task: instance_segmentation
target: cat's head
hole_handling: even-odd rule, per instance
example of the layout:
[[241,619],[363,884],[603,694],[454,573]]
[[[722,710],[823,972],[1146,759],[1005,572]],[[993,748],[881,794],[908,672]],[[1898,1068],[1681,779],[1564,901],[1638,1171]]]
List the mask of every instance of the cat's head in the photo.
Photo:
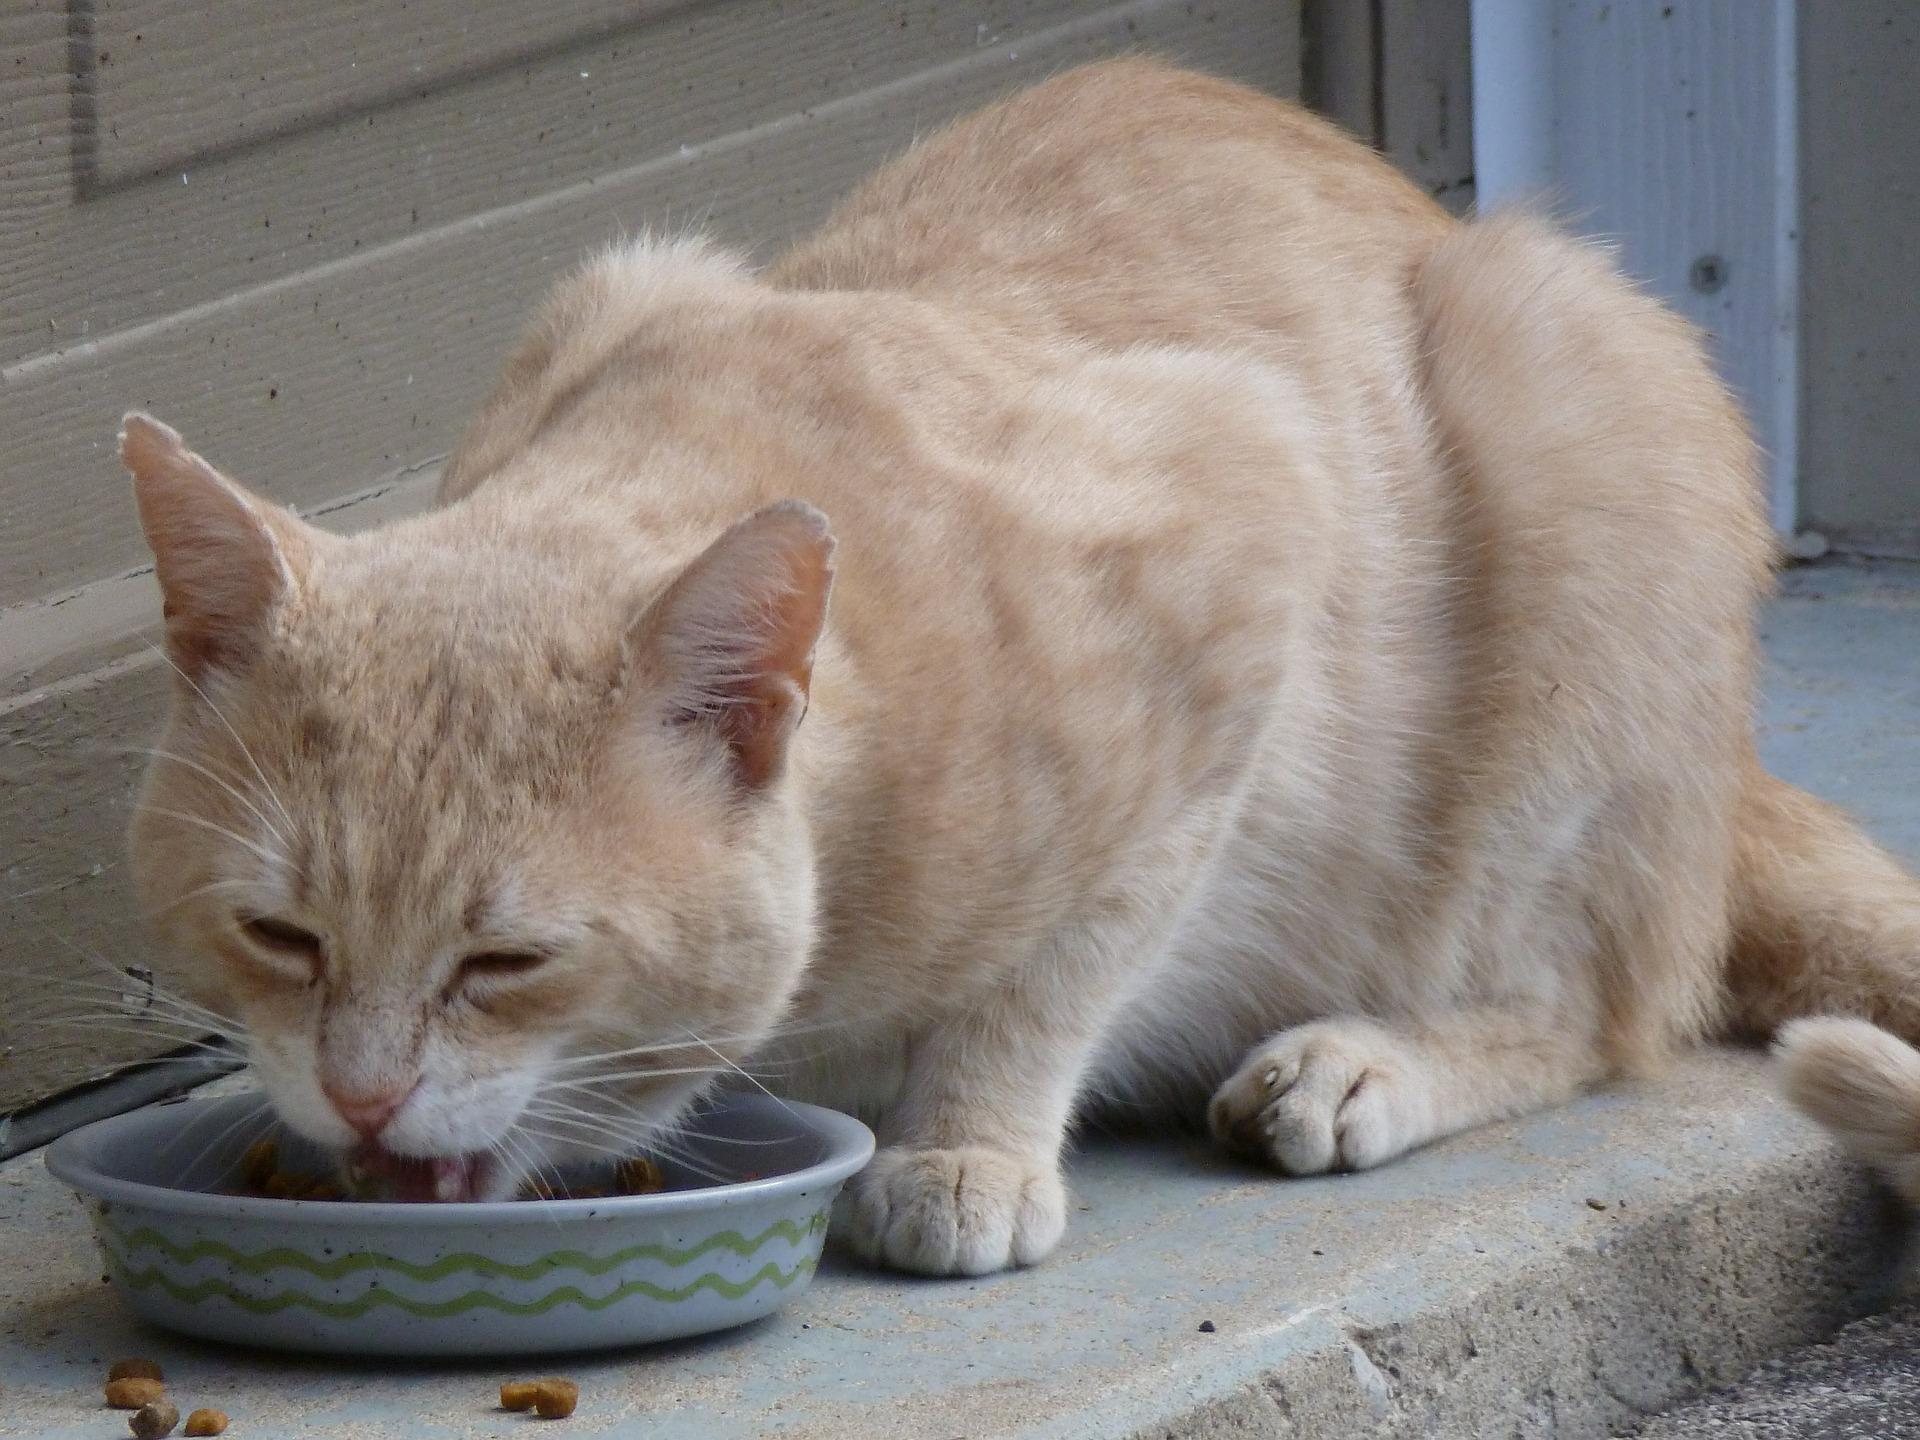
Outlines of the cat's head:
[[141,896],[189,991],[244,1023],[251,1060],[284,1121],[314,1140],[385,1163],[403,1192],[462,1199],[504,1193],[525,1165],[573,1152],[630,1148],[768,1034],[796,990],[814,934],[812,861],[792,754],[831,583],[832,542],[819,512],[791,503],[750,515],[692,558],[636,554],[631,543],[550,536],[538,547],[453,508],[357,537],[332,536],[239,489],[158,422],[129,415],[121,442],[164,598],[167,656],[177,672],[172,716],[140,797],[130,839]]

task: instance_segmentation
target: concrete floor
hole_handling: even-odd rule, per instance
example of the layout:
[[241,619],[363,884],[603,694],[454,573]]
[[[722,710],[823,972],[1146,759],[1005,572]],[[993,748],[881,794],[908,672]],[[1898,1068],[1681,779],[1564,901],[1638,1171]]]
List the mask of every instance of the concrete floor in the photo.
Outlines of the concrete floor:
[[1920,867],[1920,564],[1832,562],[1788,572],[1761,629],[1769,657],[1760,727],[1761,752],[1771,770],[1850,810],[1880,841]]
[[[1093,1144],[1074,1161],[1075,1224],[1063,1252],[1039,1270],[977,1281],[918,1282],[831,1265],[792,1309],[739,1333],[653,1351],[533,1366],[577,1378],[583,1399],[567,1433],[670,1437],[1088,1436],[1613,1435],[1889,1300],[1905,1226],[1824,1140],[1773,1100],[1760,1057],[1722,1053],[1693,1057],[1663,1082],[1600,1093],[1565,1109],[1467,1135],[1369,1175],[1286,1182],[1239,1168],[1192,1144]],[[196,1345],[134,1327],[101,1277],[80,1210],[29,1155],[0,1168],[0,1433],[73,1440],[125,1432],[97,1400],[105,1363],[128,1353],[162,1360],[179,1400],[229,1410],[237,1437],[504,1436],[531,1422],[490,1409],[495,1386],[521,1368],[292,1360]],[[1830,566],[1792,574],[1769,616],[1764,749],[1779,772],[1855,809],[1887,843],[1920,861],[1920,568]]]

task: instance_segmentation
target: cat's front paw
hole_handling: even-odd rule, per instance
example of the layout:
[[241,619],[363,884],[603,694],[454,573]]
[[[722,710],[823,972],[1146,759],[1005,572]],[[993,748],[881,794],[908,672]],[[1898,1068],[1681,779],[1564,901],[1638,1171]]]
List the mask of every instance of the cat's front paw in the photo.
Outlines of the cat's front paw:
[[1066,1194],[1057,1165],[982,1147],[949,1149],[890,1147],[878,1152],[868,1167],[850,1182],[844,1205],[843,1233],[854,1252],[868,1262],[930,1275],[979,1275],[1038,1262],[1056,1246],[1065,1228]]
[[1209,1124],[1216,1138],[1231,1149],[1263,1160],[1291,1176],[1370,1168],[1427,1141],[1433,1134],[1432,1098],[1420,1056],[1405,1038],[1377,1023],[1359,1018],[1315,1022],[1284,1031],[1258,1048],[1218,1090],[1209,1109]]

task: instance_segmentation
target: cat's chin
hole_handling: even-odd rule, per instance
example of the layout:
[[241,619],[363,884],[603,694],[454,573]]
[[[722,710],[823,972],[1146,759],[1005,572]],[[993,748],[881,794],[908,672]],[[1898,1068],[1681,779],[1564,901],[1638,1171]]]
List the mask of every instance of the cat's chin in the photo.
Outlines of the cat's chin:
[[519,1180],[494,1154],[486,1153],[440,1157],[401,1156],[378,1146],[363,1146],[349,1156],[348,1167],[357,1189],[374,1191],[381,1199],[405,1203],[488,1201],[512,1198]]

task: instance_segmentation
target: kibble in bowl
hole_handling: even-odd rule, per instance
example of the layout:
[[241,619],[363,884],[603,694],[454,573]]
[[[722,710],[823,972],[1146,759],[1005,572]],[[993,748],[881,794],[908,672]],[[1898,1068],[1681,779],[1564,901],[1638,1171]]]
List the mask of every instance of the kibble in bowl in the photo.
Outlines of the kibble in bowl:
[[[385,1199],[377,1178],[357,1173],[351,1166],[337,1176],[288,1166],[282,1159],[280,1142],[267,1138],[251,1144],[241,1157],[235,1192],[260,1198],[320,1201],[375,1201]],[[611,1167],[596,1167],[605,1174],[570,1182],[564,1175],[556,1181],[543,1176],[526,1182],[515,1200],[593,1199],[654,1194],[673,1188],[659,1162],[638,1155],[621,1160]],[[758,1174],[739,1178],[759,1179]]]

